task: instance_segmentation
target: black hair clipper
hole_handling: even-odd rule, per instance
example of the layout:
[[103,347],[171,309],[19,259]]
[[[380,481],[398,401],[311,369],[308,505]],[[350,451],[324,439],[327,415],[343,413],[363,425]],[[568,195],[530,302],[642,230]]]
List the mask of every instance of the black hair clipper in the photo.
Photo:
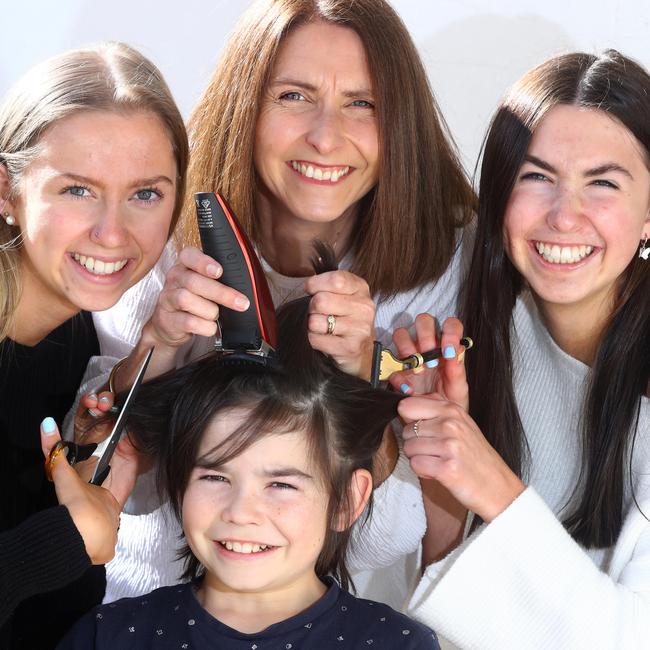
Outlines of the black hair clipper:
[[275,310],[264,272],[252,244],[223,197],[210,191],[195,194],[198,225],[203,251],[221,264],[223,271],[219,281],[247,296],[251,306],[243,313],[219,306],[219,321],[221,332],[221,348],[225,352],[254,354],[266,357],[274,355],[278,340]]

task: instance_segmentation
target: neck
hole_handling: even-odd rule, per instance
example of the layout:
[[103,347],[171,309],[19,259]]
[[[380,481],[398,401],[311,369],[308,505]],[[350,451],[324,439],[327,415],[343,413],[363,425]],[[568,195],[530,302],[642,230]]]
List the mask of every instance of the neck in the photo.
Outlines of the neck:
[[338,260],[348,251],[357,214],[357,205],[353,206],[334,220],[323,223],[308,221],[290,213],[271,198],[260,192],[258,195],[256,207],[258,218],[259,240],[258,244],[262,255],[272,268],[283,275],[293,277],[304,277],[313,274],[312,258],[314,254],[313,241],[318,240],[331,245]]
[[220,582],[217,577],[209,573],[205,577],[196,595],[200,603],[210,614],[229,627],[244,633],[257,633],[276,623],[284,621],[300,613],[314,604],[326,593],[327,587],[313,574],[299,586],[294,584],[279,588],[252,592],[243,592],[234,590]]
[[17,343],[27,346],[37,345],[41,341],[51,332],[81,310],[77,307],[66,301],[54,299],[51,290],[43,286],[24,264],[21,264],[20,280],[21,284],[20,295],[17,307],[12,320],[12,325],[8,334],[11,339]]
[[587,309],[579,305],[549,305],[534,297],[545,325],[557,345],[566,353],[589,366],[593,365],[602,334],[611,313],[610,298],[606,305],[601,302],[598,309]]

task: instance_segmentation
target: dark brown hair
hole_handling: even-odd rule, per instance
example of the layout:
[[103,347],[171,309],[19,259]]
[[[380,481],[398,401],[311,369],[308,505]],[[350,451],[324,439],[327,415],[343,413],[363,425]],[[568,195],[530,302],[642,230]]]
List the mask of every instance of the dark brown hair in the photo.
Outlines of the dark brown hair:
[[[345,589],[351,584],[345,560],[350,538],[351,520],[344,530],[336,530],[341,517],[351,514],[349,499],[353,471],[364,468],[373,474],[375,456],[381,444],[386,427],[397,414],[398,394],[371,388],[367,382],[340,370],[334,361],[311,347],[307,335],[309,297],[287,304],[279,313],[279,364],[267,366],[250,361],[235,362],[216,353],[142,385],[127,424],[133,441],[142,451],[158,458],[158,482],[180,522],[182,501],[206,429],[216,417],[236,407],[249,408],[248,418],[225,440],[208,454],[212,465],[224,464],[238,455],[263,436],[289,431],[306,431],[309,445],[329,492],[328,531],[315,568],[318,577],[333,574]],[[198,578],[204,571],[187,545],[181,553],[186,561],[185,578]]]
[[[476,201],[428,83],[426,73],[413,42],[396,12],[383,0],[257,0],[243,16],[224,49],[223,55],[189,122],[191,157],[185,215],[194,214],[192,198],[195,191],[218,191],[228,198],[236,214],[253,239],[259,237],[255,204],[257,182],[253,162],[255,132],[263,95],[280,46],[291,30],[310,21],[323,21],[355,30],[364,45],[373,82],[380,143],[380,167],[378,185],[363,198],[352,239],[354,262],[351,270],[368,282],[372,292],[382,292],[386,297],[437,279],[447,267],[455,250],[455,228],[465,224],[472,215]],[[195,220],[187,218],[183,225],[182,243],[198,243]],[[407,263],[393,264],[395,249]]]
[[[477,234],[464,305],[464,324],[477,341],[482,353],[467,359],[471,399],[470,412],[492,445],[520,477],[527,463],[527,446],[513,391],[510,334],[513,309],[525,282],[506,255],[503,239],[503,219],[509,198],[534,131],[551,108],[562,103],[602,111],[626,127],[641,145],[650,166],[650,76],[642,67],[613,49],[597,56],[577,52],[554,58],[528,72],[504,98],[491,124],[484,145],[480,183]],[[636,436],[641,397],[647,392],[650,373],[650,275],[642,260],[635,256],[620,277],[615,306],[601,336],[585,401],[582,433],[583,457],[579,483],[571,503],[571,511],[563,523],[575,539],[586,547],[608,547],[616,541],[621,528],[626,463]]]

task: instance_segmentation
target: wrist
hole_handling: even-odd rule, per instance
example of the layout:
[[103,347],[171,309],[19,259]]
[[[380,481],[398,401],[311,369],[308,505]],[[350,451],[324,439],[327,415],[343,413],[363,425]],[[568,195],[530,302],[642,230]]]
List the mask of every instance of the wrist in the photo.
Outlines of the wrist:
[[483,507],[480,512],[477,509],[476,513],[488,524],[508,508],[524,491],[526,487],[522,481],[513,473],[511,477],[508,477],[499,493],[494,495],[490,502]]

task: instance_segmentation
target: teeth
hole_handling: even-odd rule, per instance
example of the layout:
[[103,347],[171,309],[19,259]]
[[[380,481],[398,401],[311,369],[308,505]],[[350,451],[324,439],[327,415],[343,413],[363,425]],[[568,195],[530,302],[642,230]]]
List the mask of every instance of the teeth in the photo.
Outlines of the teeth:
[[75,253],[74,258],[78,263],[92,273],[99,275],[109,275],[119,271],[127,264],[128,260],[121,260],[117,262],[106,262]]
[[239,553],[246,554],[257,553],[272,548],[268,545],[260,545],[246,542],[242,543],[238,542],[223,541],[219,542],[228,550]]
[[567,246],[551,245],[541,242],[536,242],[535,246],[539,254],[548,262],[558,264],[564,264],[577,263],[592,253],[594,247],[585,245],[577,246]]
[[331,183],[335,183],[342,177],[349,173],[350,167],[348,166],[343,168],[323,170],[323,169],[309,165],[302,164],[295,161],[291,161],[291,165],[294,170],[309,178],[313,178],[316,180],[330,181]]

